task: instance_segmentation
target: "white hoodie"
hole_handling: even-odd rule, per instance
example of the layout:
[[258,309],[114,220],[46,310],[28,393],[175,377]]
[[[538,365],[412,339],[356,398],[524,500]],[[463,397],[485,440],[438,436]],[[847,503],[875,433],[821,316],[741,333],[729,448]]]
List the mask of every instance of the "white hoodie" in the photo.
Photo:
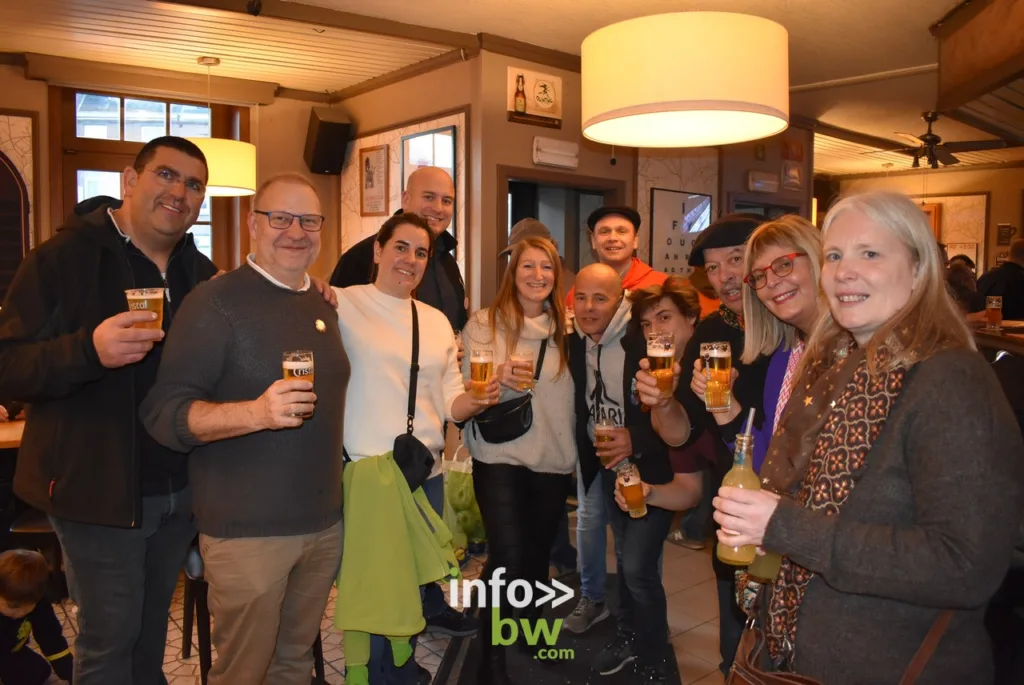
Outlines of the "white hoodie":
[[[589,414],[588,431],[589,436],[593,441],[595,424],[601,417],[610,417],[617,426],[623,426],[625,419],[625,409],[627,398],[623,397],[625,352],[621,344],[631,317],[631,304],[625,292],[619,306],[599,342],[595,342],[580,330],[577,322],[575,331],[586,341],[587,379],[587,389],[586,402]],[[602,392],[597,392],[597,373],[599,369],[602,382]]]

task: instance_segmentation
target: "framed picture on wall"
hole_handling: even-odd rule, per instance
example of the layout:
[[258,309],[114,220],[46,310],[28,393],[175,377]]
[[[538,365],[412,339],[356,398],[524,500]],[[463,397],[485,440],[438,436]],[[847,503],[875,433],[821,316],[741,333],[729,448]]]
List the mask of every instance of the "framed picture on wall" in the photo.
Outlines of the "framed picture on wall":
[[365,217],[382,216],[389,216],[388,145],[382,145],[374,147],[359,149],[360,199],[360,215]]
[[649,263],[655,270],[670,274],[688,274],[690,270],[687,262],[692,245],[698,234],[712,222],[712,196],[705,194],[657,188],[651,188],[650,225],[651,234]]
[[782,187],[789,190],[800,190],[803,186],[803,176],[801,163],[796,161],[782,161]]
[[408,135],[402,137],[401,169],[402,177],[401,189],[404,193],[410,175],[419,168],[432,166],[444,169],[454,181],[455,175],[456,145],[456,126],[450,126]]

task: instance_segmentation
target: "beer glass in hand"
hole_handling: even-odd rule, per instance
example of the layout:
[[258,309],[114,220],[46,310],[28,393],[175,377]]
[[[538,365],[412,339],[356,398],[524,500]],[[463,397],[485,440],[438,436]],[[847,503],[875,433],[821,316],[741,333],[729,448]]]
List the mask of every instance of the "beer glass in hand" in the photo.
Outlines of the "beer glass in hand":
[[705,400],[706,410],[711,413],[722,413],[729,412],[731,408],[731,348],[729,342],[708,342],[700,344],[700,352],[704,365],[704,372],[707,382],[705,392]]
[[471,370],[470,383],[470,388],[473,396],[479,399],[486,399],[486,388],[494,372],[494,357],[492,349],[474,349],[471,354],[470,365]]
[[1002,296],[986,296],[986,307],[987,329],[997,331],[1001,330],[1002,316]]
[[630,517],[635,519],[644,517],[647,513],[647,508],[643,492],[643,487],[638,469],[635,464],[628,462],[623,462],[616,471],[616,483],[626,502]]
[[165,288],[143,288],[139,289],[125,289],[129,311],[151,311],[158,315],[154,321],[137,323],[133,326],[139,328],[161,330],[162,326],[165,292]]
[[[314,384],[314,369],[313,352],[308,350],[284,351],[282,360],[284,380],[304,380]],[[312,412],[294,414],[297,418],[307,419],[312,417]]]
[[[517,381],[519,391],[525,391],[533,388],[535,384],[533,376],[535,372],[534,365],[534,358],[532,353],[528,351],[517,351],[511,355],[509,360],[517,365],[517,370],[521,372],[525,372],[529,374],[529,378],[522,378]],[[518,367],[518,365],[525,365],[525,368]]]
[[675,354],[674,334],[670,332],[650,333],[647,338],[647,356],[650,367],[649,372],[655,378],[663,399],[671,399],[672,395],[673,375],[673,369]]
[[[617,428],[617,424],[611,419],[607,417],[603,417],[596,422],[594,428],[595,446],[612,441],[613,437],[610,432]],[[598,455],[603,467],[607,467],[612,460],[610,457]]]

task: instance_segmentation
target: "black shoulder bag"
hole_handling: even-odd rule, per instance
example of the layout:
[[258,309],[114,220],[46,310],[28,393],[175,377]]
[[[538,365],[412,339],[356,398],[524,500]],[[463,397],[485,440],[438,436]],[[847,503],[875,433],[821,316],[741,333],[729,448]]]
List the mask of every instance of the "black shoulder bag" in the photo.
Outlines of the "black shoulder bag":
[[[533,419],[532,404],[533,391],[529,390],[525,396],[505,401],[483,411],[473,419],[474,431],[486,442],[496,444],[509,442],[523,436],[531,428]],[[548,343],[546,339],[542,341],[534,378],[535,383],[539,379]]]
[[418,316],[415,302],[411,300],[412,312],[412,355],[410,367],[410,377],[406,433],[400,435],[394,440],[393,455],[395,461],[405,478],[412,492],[423,485],[433,470],[435,458],[432,452],[417,438],[413,435],[418,372],[419,342]]

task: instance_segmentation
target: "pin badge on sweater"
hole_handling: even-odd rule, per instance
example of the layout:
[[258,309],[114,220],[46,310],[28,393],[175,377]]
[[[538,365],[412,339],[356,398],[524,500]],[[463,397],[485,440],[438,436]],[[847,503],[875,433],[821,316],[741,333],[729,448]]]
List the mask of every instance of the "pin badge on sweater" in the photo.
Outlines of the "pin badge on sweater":
[[315,322],[315,329],[320,333],[326,333],[326,325],[324,321],[318,318]]

